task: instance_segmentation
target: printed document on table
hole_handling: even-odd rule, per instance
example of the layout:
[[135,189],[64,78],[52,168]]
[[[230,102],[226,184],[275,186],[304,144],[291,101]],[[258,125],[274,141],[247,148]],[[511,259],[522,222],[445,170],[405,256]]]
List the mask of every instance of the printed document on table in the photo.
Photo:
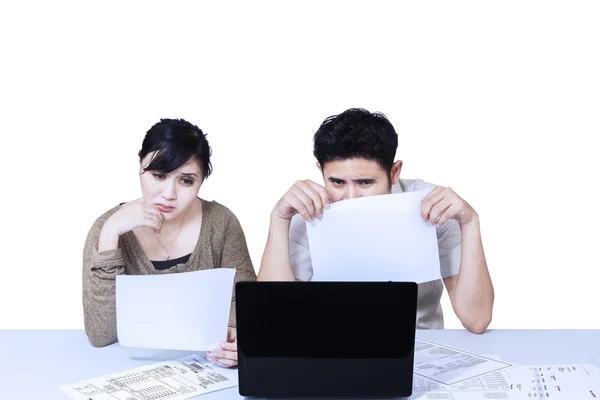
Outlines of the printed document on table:
[[527,398],[566,400],[577,399],[577,400],[594,399],[600,398],[600,370],[592,365],[586,364],[573,364],[571,365],[522,365],[507,371],[510,378],[513,391],[526,394]]
[[218,268],[191,272],[156,275],[119,275],[116,279],[116,305],[118,340],[122,346],[129,347],[199,351],[206,351],[219,348],[218,343],[226,339],[231,306],[235,268]]
[[436,227],[422,221],[420,210],[422,200],[432,189],[422,191],[390,194],[351,199],[333,203],[328,210],[324,210],[323,218],[306,223],[314,281],[403,281],[419,283],[441,279]]
[[420,338],[415,338],[414,369],[414,374],[445,385],[453,385],[474,378],[501,371],[506,369],[512,367],[512,364],[455,348]]
[[442,399],[465,400],[513,399],[521,399],[520,393],[513,393],[510,388],[510,380],[505,369],[474,378],[469,379],[453,385],[445,385],[424,377],[415,374],[413,378],[413,394],[409,399],[413,400],[422,399]]
[[[510,377],[507,373],[507,369],[469,379],[453,385],[445,385],[436,381],[415,374],[413,377],[413,393],[409,400],[416,400],[447,399],[460,400],[469,400],[512,399],[517,400],[523,398],[520,393],[516,393],[511,391]],[[482,355],[484,357],[500,361],[499,357],[495,355]]]
[[70,397],[77,400],[182,400],[203,394],[239,385],[238,380],[237,370],[220,367],[197,355],[192,355],[176,360],[172,360],[138,368],[128,371],[113,374],[59,387],[65,393]]

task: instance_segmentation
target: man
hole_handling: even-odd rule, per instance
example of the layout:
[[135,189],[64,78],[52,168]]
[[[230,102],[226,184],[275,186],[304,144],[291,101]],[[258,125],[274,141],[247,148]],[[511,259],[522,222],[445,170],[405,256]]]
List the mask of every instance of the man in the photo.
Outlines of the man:
[[419,284],[417,318],[417,329],[443,329],[443,317],[440,301],[444,284],[448,292],[453,309],[465,328],[474,333],[483,333],[491,322],[494,297],[494,290],[488,270],[482,245],[478,215],[473,208],[450,188],[436,186],[421,180],[410,180],[400,179],[402,160],[394,161],[399,139],[391,123],[383,114],[369,112],[363,109],[350,109],[338,115],[327,118],[314,135],[314,154],[324,179],[324,187],[309,180],[297,181],[276,204],[272,212],[268,237],[258,276],[258,281],[275,281],[312,280],[312,268],[305,222],[322,217],[323,210],[329,208],[329,203],[353,198],[434,188],[421,202],[421,215],[424,220],[436,225],[442,279]]

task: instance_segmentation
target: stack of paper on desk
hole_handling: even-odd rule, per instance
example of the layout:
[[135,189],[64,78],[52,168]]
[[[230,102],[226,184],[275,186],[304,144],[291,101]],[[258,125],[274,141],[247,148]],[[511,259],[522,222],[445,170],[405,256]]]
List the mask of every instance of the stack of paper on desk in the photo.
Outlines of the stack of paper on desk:
[[322,220],[316,220],[307,224],[307,230],[314,281],[403,281],[420,283],[440,279],[440,264],[436,228],[422,221],[420,212],[422,199],[432,190],[392,194],[351,199],[331,204],[330,208],[324,212]]
[[227,268],[215,269],[173,274],[155,275],[118,275],[116,281],[116,300],[118,340],[122,346],[129,347],[180,350],[205,351],[219,348],[218,343],[226,339],[231,305],[235,269]]

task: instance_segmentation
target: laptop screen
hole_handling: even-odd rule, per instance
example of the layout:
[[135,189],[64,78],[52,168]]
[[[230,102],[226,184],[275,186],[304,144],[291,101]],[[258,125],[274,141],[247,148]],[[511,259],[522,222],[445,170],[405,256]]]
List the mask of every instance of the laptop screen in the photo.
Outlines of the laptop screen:
[[416,283],[396,282],[240,282],[236,286],[238,345],[246,357],[326,358],[405,358],[413,351],[416,315],[417,287]]

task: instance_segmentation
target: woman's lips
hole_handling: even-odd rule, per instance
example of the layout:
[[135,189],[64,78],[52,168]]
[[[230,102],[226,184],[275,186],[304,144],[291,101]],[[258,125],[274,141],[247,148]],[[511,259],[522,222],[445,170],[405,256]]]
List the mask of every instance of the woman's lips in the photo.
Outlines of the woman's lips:
[[159,210],[159,211],[167,213],[171,212],[171,211],[175,208],[171,206],[167,206],[162,204],[157,204],[156,206]]

